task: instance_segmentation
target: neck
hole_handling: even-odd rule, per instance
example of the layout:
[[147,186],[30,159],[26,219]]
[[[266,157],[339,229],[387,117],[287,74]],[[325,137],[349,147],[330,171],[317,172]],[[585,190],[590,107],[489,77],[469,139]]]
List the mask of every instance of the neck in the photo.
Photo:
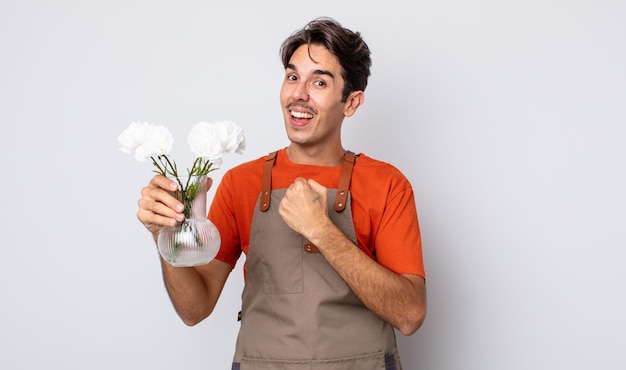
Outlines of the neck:
[[291,162],[299,164],[315,165],[320,166],[340,166],[343,160],[345,150],[340,146],[333,148],[329,148],[319,149],[321,148],[310,149],[304,148],[291,144],[286,150],[288,156]]

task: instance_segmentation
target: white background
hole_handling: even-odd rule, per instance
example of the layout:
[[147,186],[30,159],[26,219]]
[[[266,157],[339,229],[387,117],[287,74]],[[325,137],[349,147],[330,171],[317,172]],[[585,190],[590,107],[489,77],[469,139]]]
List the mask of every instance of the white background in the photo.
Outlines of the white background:
[[[248,151],[227,157],[223,170],[287,145],[277,97],[283,73],[277,52],[283,39],[308,21],[325,14],[362,33],[373,52],[373,68],[364,106],[344,124],[345,147],[397,165],[415,186],[428,277],[429,311],[425,324],[414,336],[398,338],[406,370],[626,369],[625,270],[626,251],[626,4],[622,1],[535,1],[252,1],[0,1],[0,124],[1,172],[0,367],[6,369],[229,369],[236,333],[242,281],[241,264],[237,266],[213,315],[195,327],[186,327],[175,314],[163,288],[155,246],[135,216],[140,189],[152,175],[152,167],[118,151],[117,136],[132,120],[165,124],[175,133],[174,156],[183,167],[192,158],[186,145],[186,132],[197,121],[233,120],[245,128]],[[224,172],[214,171],[216,182]]]

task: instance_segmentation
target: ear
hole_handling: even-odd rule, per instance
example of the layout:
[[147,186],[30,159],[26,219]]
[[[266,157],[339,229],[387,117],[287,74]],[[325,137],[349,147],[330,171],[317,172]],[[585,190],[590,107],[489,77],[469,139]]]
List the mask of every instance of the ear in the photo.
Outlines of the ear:
[[364,92],[360,90],[351,92],[346,101],[344,111],[344,116],[349,117],[353,115],[356,111],[358,107],[364,103]]

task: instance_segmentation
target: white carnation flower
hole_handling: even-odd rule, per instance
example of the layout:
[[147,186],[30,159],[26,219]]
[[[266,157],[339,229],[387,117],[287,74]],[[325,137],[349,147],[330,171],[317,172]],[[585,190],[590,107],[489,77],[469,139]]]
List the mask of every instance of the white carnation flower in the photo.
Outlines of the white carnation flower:
[[206,158],[211,162],[218,166],[221,164],[223,155],[232,152],[242,153],[245,148],[245,139],[243,133],[243,129],[232,122],[228,121],[213,122],[211,123],[202,121],[193,126],[188,135],[188,144],[197,157]]
[[[217,169],[216,166],[221,165],[223,155],[231,152],[242,153],[245,148],[245,140],[242,128],[229,121],[222,121],[213,123],[201,122],[193,126],[188,135],[188,142],[191,149],[196,155],[193,165],[187,169],[188,176],[203,176]],[[136,160],[143,161],[150,158],[156,168],[155,172],[163,176],[168,176],[176,178],[180,184],[180,175],[176,163],[169,155],[173,142],[172,135],[168,129],[163,126],[159,126],[145,122],[134,122],[118,136],[121,151],[127,153],[134,152]],[[192,199],[195,195],[195,188],[184,186],[180,191],[185,194],[186,199]]]
[[173,138],[171,133],[165,126],[159,126],[145,122],[134,122],[118,136],[118,141],[121,146],[120,150],[127,153],[135,152],[135,158],[141,162],[153,156],[166,155],[170,153],[173,143]]
[[245,139],[243,129],[231,122],[226,121],[224,122],[217,122],[226,128],[227,134],[223,144],[224,153],[230,153],[234,152],[240,154],[242,153],[245,148]]

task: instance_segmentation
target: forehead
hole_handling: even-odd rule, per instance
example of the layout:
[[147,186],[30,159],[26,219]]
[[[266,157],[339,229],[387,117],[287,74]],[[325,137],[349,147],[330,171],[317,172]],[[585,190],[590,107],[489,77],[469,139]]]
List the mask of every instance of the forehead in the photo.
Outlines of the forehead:
[[341,67],[338,58],[325,47],[318,44],[303,44],[296,49],[290,59],[289,64],[298,70],[303,72],[315,70],[327,70],[340,77]]

